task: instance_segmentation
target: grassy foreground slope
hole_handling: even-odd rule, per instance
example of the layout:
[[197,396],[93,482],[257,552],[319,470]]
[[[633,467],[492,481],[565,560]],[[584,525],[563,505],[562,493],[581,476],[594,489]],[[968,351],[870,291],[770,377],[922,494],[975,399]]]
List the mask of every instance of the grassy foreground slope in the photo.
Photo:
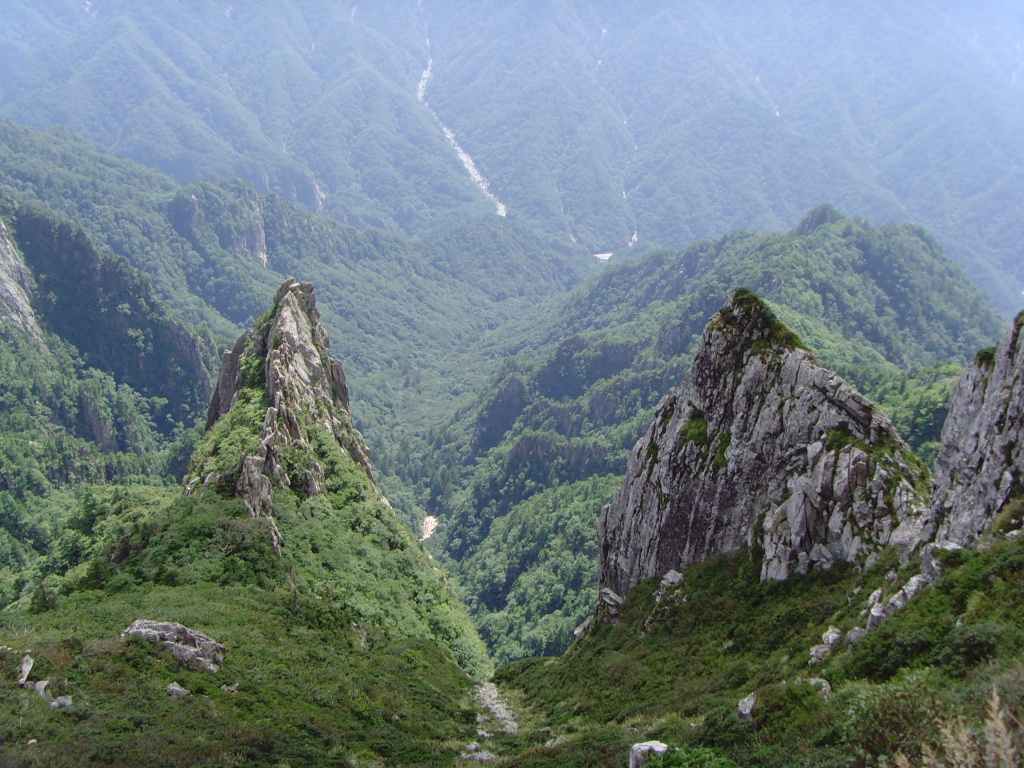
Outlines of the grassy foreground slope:
[[[893,552],[863,574],[840,568],[778,583],[759,582],[760,552],[745,550],[688,568],[679,586],[660,590],[657,579],[640,583],[630,594],[616,624],[599,623],[562,658],[521,660],[499,672],[499,681],[520,691],[537,725],[565,738],[545,749],[539,739],[508,766],[619,766],[630,744],[654,738],[698,755],[708,749],[727,766],[889,766],[897,752],[919,765],[924,745],[939,751],[941,765],[981,764],[956,762],[951,752],[942,757],[943,727],[954,727],[956,717],[964,717],[966,748],[980,760],[985,751],[984,727],[993,690],[999,694],[1005,714],[1024,712],[1023,622],[1017,606],[1024,569],[1024,547],[998,532],[983,551],[967,551],[946,556],[942,577],[856,646],[842,643],[821,665],[809,666],[809,652],[830,625],[845,630],[863,622],[862,612],[872,591],[881,588],[888,597],[918,569],[916,561],[900,567]],[[758,699],[750,720],[737,716],[738,702],[755,691]]]

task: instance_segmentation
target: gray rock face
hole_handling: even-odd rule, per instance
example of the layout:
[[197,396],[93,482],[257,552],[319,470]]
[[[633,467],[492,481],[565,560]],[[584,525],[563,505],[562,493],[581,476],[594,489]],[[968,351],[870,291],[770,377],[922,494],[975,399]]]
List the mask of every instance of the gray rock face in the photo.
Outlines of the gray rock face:
[[927,537],[926,503],[914,490],[923,476],[890,421],[839,376],[821,367],[755,295],[739,290],[706,326],[702,344],[681,386],[662,401],[651,428],[632,451],[624,483],[603,512],[599,523],[600,585],[623,595],[643,579],[750,544],[764,547],[762,579],[782,579],[841,561],[862,562],[890,542],[909,549]]
[[846,640],[847,644],[851,645],[855,645],[866,637],[869,631],[861,627],[855,627],[847,633]]
[[[207,430],[234,408],[243,389],[258,384],[265,386],[270,405],[265,412],[257,453],[242,458],[235,490],[254,516],[269,520],[273,543],[278,552],[284,543],[271,514],[274,488],[289,488],[307,497],[319,494],[325,480],[323,467],[315,460],[316,429],[338,443],[374,480],[366,447],[350,416],[347,383],[341,363],[329,357],[329,338],[319,319],[312,283],[287,280],[277,291],[270,320],[241,336],[230,351],[224,353],[220,376],[208,410]],[[200,482],[206,487],[223,481],[215,474],[201,478],[197,475],[187,479],[187,494]],[[262,365],[262,381],[252,382],[252,371]],[[301,457],[302,466],[295,466],[296,457]]]
[[750,720],[753,715],[753,711],[757,703],[758,696],[755,691],[739,701],[737,707],[737,717],[741,720]]
[[156,644],[170,651],[179,664],[201,671],[216,672],[223,663],[227,650],[220,644],[203,634],[177,623],[146,620],[136,620],[121,635],[122,639],[133,636],[140,637]]
[[42,334],[29,298],[33,284],[33,279],[24,261],[12,242],[6,226],[0,221],[0,323],[11,327],[17,332],[42,344]]
[[23,658],[19,670],[19,674],[17,680],[18,686],[24,686],[26,683],[34,665],[34,660],[27,653]]
[[949,413],[943,429],[942,444],[935,467],[934,515],[939,527],[937,538],[965,546],[974,543],[1004,506],[1013,499],[1024,498],[1024,338],[1024,313],[1020,313],[996,348],[993,355],[982,354],[961,377],[953,392]]
[[653,755],[666,753],[669,749],[668,745],[658,741],[649,741],[632,745],[630,751],[629,768],[640,768],[647,763],[649,758]]

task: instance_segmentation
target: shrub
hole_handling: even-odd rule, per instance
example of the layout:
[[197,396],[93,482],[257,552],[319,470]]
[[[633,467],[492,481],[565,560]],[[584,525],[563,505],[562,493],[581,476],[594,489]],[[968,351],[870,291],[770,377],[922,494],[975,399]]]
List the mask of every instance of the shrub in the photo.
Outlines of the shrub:
[[921,745],[921,759],[915,763],[902,752],[895,757],[897,768],[912,768],[915,764],[928,768],[1020,768],[1020,730],[1011,728],[1011,723],[1017,721],[1004,708],[997,691],[993,689],[984,726],[980,729],[971,729],[962,716],[942,719],[939,723],[940,740],[936,747],[926,744]]
[[649,768],[738,768],[735,762],[712,749],[694,746],[671,750],[654,756],[644,764]]
[[885,684],[852,683],[840,690],[838,703],[845,715],[844,736],[863,763],[870,764],[880,758],[900,752],[916,757],[921,745],[927,742],[935,731],[934,714],[937,709],[937,681],[928,673],[917,671],[902,675]]

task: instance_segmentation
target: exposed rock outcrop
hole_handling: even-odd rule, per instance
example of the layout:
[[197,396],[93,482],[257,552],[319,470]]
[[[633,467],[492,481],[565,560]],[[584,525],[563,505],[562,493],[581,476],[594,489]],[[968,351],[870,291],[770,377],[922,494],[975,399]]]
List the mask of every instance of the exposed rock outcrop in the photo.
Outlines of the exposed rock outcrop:
[[643,579],[748,545],[764,547],[762,579],[781,579],[840,561],[864,562],[890,542],[908,551],[928,536],[927,502],[917,491],[926,475],[886,416],[836,374],[821,367],[760,299],[744,290],[736,292],[706,326],[702,344],[682,384],[662,401],[649,432],[634,446],[624,483],[602,514],[599,527],[601,587],[623,595]]
[[121,638],[137,637],[155,644],[169,651],[182,666],[189,667],[198,671],[217,672],[223,664],[226,653],[224,646],[205,635],[176,622],[160,622],[149,620],[137,620],[121,633]]
[[960,378],[954,390],[935,469],[934,514],[939,527],[937,539],[965,546],[974,543],[1007,504],[1016,500],[1024,500],[1024,331],[1024,313],[1020,313],[995,349],[980,352],[974,363]]
[[265,391],[267,403],[255,454],[241,457],[227,478],[202,459],[193,465],[193,474],[185,481],[188,493],[200,482],[206,487],[233,484],[235,494],[244,501],[254,516],[269,520],[274,547],[279,550],[283,543],[272,517],[272,497],[274,488],[288,488],[306,497],[319,494],[326,478],[316,443],[323,439],[339,444],[373,481],[367,450],[360,434],[355,430],[349,411],[349,398],[345,375],[340,361],[330,358],[328,334],[320,323],[312,283],[288,280],[277,290],[271,315],[239,338],[231,350],[224,354],[219,379],[210,403],[206,427],[207,431],[236,407],[244,392]]
[[631,745],[629,761],[629,768],[641,768],[647,763],[649,758],[654,755],[666,753],[669,749],[668,745],[659,741],[649,741]]
[[0,220],[0,323],[10,326],[17,332],[41,344],[43,343],[42,333],[33,310],[29,296],[32,290],[33,280],[30,272],[16,248],[4,223]]

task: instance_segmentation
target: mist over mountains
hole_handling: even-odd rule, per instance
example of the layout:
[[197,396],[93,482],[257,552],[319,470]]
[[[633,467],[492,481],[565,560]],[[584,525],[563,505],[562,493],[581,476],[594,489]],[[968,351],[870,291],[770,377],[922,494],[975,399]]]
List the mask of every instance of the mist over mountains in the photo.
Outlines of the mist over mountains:
[[[476,187],[442,129],[448,128],[508,210],[509,219],[538,233],[550,244],[591,254],[624,249],[633,239],[675,248],[734,229],[789,229],[813,206],[826,201],[874,221],[903,220],[925,225],[1006,314],[1020,307],[1024,280],[1019,259],[1024,88],[1020,42],[1024,15],[1012,2],[916,4],[908,2],[844,6],[818,1],[776,3],[754,11],[745,3],[563,3],[432,2],[227,4],[222,3],[51,2],[47,13],[19,0],[0,10],[3,25],[0,115],[38,127],[64,123],[112,152],[139,160],[184,181],[234,175],[352,223],[418,234],[493,214],[494,206]],[[418,86],[429,65],[431,77],[418,101]]]

